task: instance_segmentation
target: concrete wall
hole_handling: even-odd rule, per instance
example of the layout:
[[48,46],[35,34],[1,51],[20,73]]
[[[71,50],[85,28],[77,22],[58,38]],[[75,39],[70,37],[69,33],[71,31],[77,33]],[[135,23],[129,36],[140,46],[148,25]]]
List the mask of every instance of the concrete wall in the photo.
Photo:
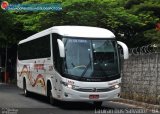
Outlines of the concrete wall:
[[160,53],[151,53],[153,54],[131,55],[129,59],[129,60],[122,61],[122,98],[130,99],[133,100],[140,101],[148,103],[156,104],[160,104]]

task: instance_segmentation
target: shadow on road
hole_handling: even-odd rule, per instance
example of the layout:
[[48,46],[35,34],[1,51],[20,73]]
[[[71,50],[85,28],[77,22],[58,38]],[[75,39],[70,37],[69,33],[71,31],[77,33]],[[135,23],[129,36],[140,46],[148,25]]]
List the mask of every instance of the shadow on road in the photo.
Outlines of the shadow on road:
[[[48,103],[49,105],[47,98],[47,97],[34,93],[30,93],[29,91],[28,96],[28,98],[35,100],[39,102],[46,103],[47,104]],[[22,92],[19,94],[24,97],[25,97],[24,93]]]
[[[55,107],[66,110],[95,110],[96,107],[90,102],[71,102],[57,101],[56,105],[53,105],[53,107]],[[40,102],[44,103],[49,104],[47,97],[34,93],[29,93],[29,98],[33,99],[34,100],[38,100],[36,101]],[[105,107],[101,106],[103,107],[97,107],[102,109],[103,108],[104,108],[107,109],[105,108],[107,107]],[[24,94],[20,94],[23,95],[25,98]],[[109,109],[111,108],[107,108],[108,109]]]
[[[98,108],[94,106],[91,102],[62,102],[60,106],[59,107],[59,108],[67,110],[87,110],[85,111],[89,110],[87,111],[91,110],[95,110],[96,109],[94,108]],[[100,107],[97,107],[100,108],[102,109],[107,107],[102,107],[104,106]]]

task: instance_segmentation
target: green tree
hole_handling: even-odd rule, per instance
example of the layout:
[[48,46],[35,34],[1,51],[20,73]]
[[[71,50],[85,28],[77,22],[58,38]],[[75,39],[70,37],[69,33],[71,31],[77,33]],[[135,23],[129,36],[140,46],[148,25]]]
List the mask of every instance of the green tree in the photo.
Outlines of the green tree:
[[[131,47],[133,47],[138,45],[142,45],[160,40],[155,39],[159,37],[158,31],[154,30],[155,28],[156,23],[160,22],[159,15],[160,17],[159,9],[160,5],[160,1],[154,0],[98,0],[85,0],[87,1],[81,0],[26,0],[22,3],[26,4],[33,3],[49,3],[58,2],[62,4],[63,11],[57,11],[59,12],[50,11],[46,12],[46,11],[15,12],[10,12],[14,21],[12,25],[18,25],[18,27],[13,26],[14,29],[12,33],[20,31],[20,33],[15,35],[19,35],[18,40],[25,38],[28,34],[28,36],[32,34],[33,33],[46,29],[53,26],[60,25],[77,25],[92,26],[96,26],[106,28],[110,30],[116,34],[118,40],[121,40],[125,42]],[[151,38],[147,37],[147,33],[151,36],[155,38]],[[155,31],[156,32],[151,32],[151,31]],[[21,0],[18,1],[21,2]]]

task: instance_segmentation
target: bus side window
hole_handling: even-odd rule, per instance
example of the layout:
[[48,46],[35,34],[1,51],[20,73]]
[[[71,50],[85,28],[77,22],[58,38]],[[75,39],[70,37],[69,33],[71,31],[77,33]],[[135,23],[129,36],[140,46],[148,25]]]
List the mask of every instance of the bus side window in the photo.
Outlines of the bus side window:
[[53,60],[55,68],[61,75],[62,73],[62,58],[60,56],[59,50],[58,46],[57,39],[61,39],[61,36],[57,34],[52,34],[52,38],[53,52]]

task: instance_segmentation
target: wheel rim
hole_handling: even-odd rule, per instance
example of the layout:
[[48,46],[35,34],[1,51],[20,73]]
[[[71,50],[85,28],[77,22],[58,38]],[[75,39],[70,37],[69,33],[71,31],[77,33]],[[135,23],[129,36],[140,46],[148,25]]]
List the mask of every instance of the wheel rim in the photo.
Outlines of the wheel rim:
[[26,96],[27,91],[25,88],[24,93]]

